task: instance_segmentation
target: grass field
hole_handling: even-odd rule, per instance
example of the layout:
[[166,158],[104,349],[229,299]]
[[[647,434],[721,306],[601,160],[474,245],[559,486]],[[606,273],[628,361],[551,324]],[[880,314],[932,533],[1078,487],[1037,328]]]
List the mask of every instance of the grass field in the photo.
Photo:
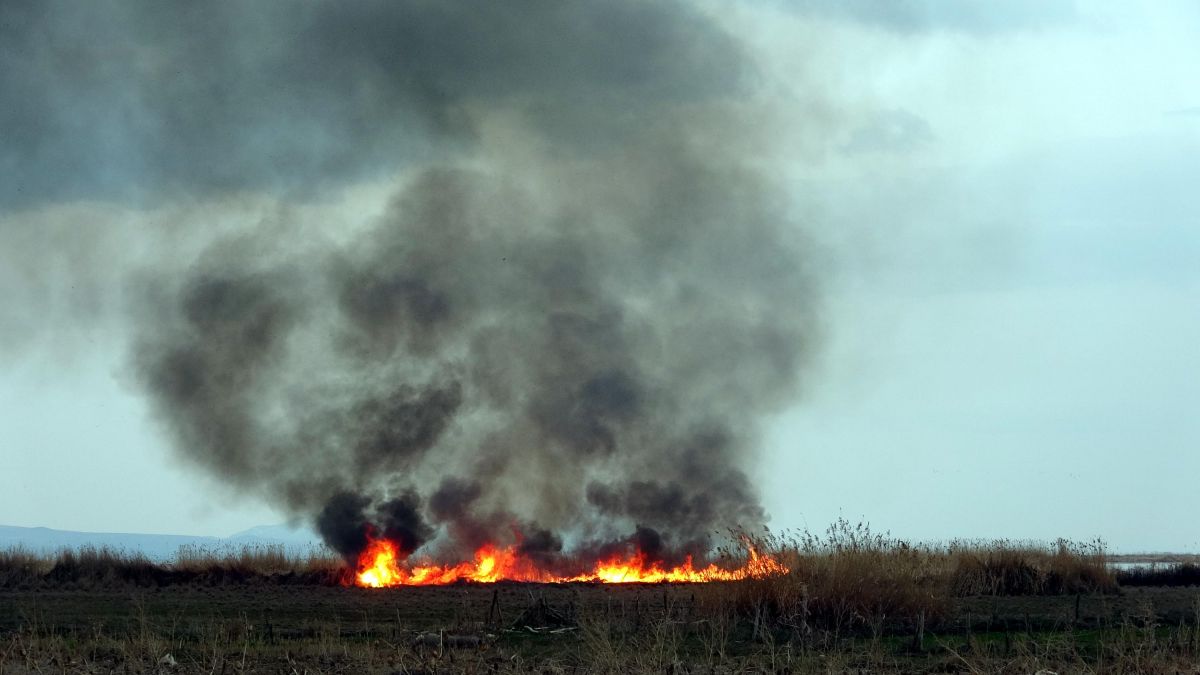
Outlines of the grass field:
[[168,566],[100,550],[46,558],[13,551],[0,555],[0,673],[74,672],[217,673],[279,672],[293,673],[679,673],[884,672],[1066,673],[1200,672],[1200,586],[1121,584],[1099,544],[1017,545],[1004,542],[917,547],[841,522],[822,535],[766,537],[759,543],[788,564],[790,574],[766,579],[703,584],[549,585],[510,583],[368,589],[343,586],[346,571],[333,559],[292,559],[273,549],[212,556],[192,550]]

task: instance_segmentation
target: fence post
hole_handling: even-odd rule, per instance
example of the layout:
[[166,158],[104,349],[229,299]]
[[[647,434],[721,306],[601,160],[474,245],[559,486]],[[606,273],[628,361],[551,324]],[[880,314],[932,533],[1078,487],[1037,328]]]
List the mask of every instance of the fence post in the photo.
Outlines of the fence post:
[[914,652],[923,652],[925,624],[925,610],[921,609],[918,614],[917,619],[916,629],[914,633],[913,643],[912,647]]

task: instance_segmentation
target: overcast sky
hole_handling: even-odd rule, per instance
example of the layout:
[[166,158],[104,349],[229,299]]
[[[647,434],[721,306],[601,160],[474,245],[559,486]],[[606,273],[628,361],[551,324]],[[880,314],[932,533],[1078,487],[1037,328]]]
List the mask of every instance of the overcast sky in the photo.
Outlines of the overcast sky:
[[[756,469],[773,527],[822,529],[840,515],[915,540],[1102,538],[1114,549],[1200,551],[1200,525],[1192,516],[1200,473],[1200,95],[1200,8],[1194,3],[747,1],[716,7],[730,31],[746,40],[762,64],[773,124],[796,120],[771,153],[791,157],[783,176],[822,272],[822,343],[796,403],[771,421]],[[9,249],[0,278],[0,365],[0,524],[84,530],[224,534],[284,517],[251,496],[236,496],[173,458],[168,439],[126,371],[128,342],[112,290],[123,288],[123,265],[151,236],[189,246],[179,223],[201,217],[219,222],[281,211],[271,185],[247,188],[234,213],[206,205],[203,197],[146,201],[108,197],[95,177],[41,201],[0,188],[0,244]],[[320,222],[325,214],[370,214],[384,207],[389,179],[370,173],[287,210],[290,217]],[[71,271],[99,258],[119,261],[82,276]],[[14,69],[15,57],[0,48],[0,68]]]

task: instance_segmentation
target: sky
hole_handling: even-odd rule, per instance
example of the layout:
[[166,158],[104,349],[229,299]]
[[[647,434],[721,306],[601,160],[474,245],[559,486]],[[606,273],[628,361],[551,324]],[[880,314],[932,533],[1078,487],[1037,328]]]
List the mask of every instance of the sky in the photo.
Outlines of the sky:
[[[749,46],[761,65],[765,116],[778,132],[769,148],[819,274],[821,338],[793,401],[771,414],[751,468],[773,528],[821,529],[840,516],[911,540],[1101,538],[1115,551],[1200,551],[1200,527],[1191,514],[1200,456],[1200,192],[1200,8],[1193,3],[981,2],[798,2],[749,0],[703,6]],[[314,223],[382,210],[390,200],[389,177],[365,172],[294,205],[274,183],[247,185],[232,202],[202,195],[144,201],[108,191],[100,163],[82,165],[78,190],[64,189],[41,201],[0,190],[0,244],[9,249],[0,283],[8,300],[0,316],[0,523],[65,529],[222,535],[288,517],[268,503],[181,462],[167,429],[129,372],[124,260],[191,246],[186,224],[278,216]],[[17,73],[12,55],[3,55],[0,67]],[[171,194],[169,175],[153,188]],[[125,161],[113,171],[139,174]]]

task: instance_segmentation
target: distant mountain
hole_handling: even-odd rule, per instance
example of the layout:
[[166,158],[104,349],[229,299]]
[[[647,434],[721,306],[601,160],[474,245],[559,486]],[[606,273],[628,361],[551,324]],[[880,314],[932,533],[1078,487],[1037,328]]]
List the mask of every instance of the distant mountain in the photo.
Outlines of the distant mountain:
[[323,546],[318,535],[306,528],[295,528],[285,525],[259,526],[225,537],[128,533],[109,533],[66,531],[42,527],[21,527],[0,525],[0,549],[19,547],[38,553],[51,553],[65,548],[76,549],[86,546],[103,547],[132,553],[139,552],[153,559],[163,560],[175,557],[182,546],[214,551],[237,550],[247,546],[280,545],[290,552],[302,554],[320,550]]

